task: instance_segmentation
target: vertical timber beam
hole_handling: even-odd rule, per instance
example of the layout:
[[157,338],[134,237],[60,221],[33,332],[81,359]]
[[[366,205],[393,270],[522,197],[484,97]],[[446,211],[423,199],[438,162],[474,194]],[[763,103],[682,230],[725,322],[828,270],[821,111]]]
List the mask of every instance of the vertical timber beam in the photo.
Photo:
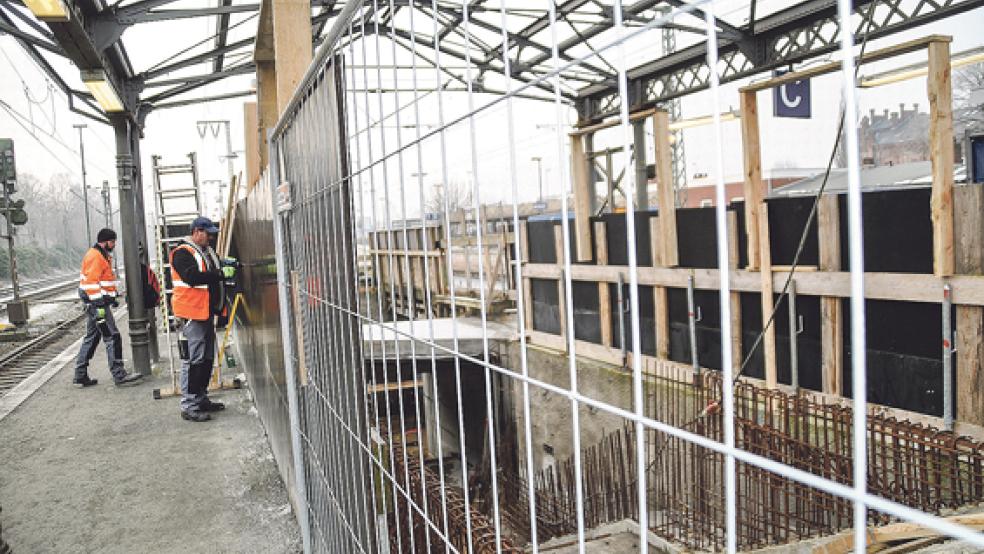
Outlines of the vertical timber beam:
[[[533,312],[531,286],[531,279],[524,274],[521,285],[522,287],[521,293],[523,296],[525,329],[520,331],[531,331],[533,328]],[[519,232],[517,237],[520,247],[520,259],[517,263],[524,264],[529,263],[528,223],[525,221],[520,222]]]
[[273,61],[257,61],[256,65],[258,110],[257,117],[258,136],[254,140],[258,140],[259,155],[261,171],[269,165],[269,145],[267,141],[267,133],[275,127],[278,119],[276,83],[276,70]]
[[[730,294],[732,355],[732,366],[738,370],[741,366],[743,359],[743,345],[741,302],[741,293],[733,290]],[[738,270],[739,258],[738,225],[737,213],[733,211],[727,211],[729,263],[729,270]]]
[[565,339],[565,346],[567,343],[567,329],[566,318],[573,315],[567,313],[567,308],[565,302],[566,298],[565,285],[565,281],[566,277],[563,272],[564,266],[564,237],[562,224],[558,224],[554,226],[554,233],[556,256],[556,263],[560,271],[561,276],[557,283],[558,289],[558,306],[560,326],[560,336]]
[[[840,297],[821,297],[821,382],[822,392],[832,395],[843,395],[843,354],[842,305]],[[840,271],[840,231],[838,198],[837,194],[824,194],[819,201],[818,212],[819,270],[829,272]]]
[[563,303],[567,299],[567,295],[564,291],[564,281],[567,277],[564,273],[564,227],[559,222],[554,228],[554,248],[557,252],[557,267],[560,268],[560,279],[557,280],[557,311],[560,321],[560,336],[564,338],[564,344],[567,344],[567,318],[569,315],[567,312],[567,306]]
[[247,144],[253,142],[257,144],[259,155],[259,166],[261,171],[269,165],[269,149],[267,132],[275,126],[278,118],[278,112],[275,56],[273,38],[272,0],[262,0],[258,17],[258,24],[254,50],[254,60],[256,67],[257,121],[257,134],[253,136],[247,136]]
[[927,89],[930,107],[929,113],[930,127],[930,154],[932,166],[932,181],[931,214],[933,226],[934,266],[934,274],[939,277],[952,276],[954,271],[953,192],[954,155],[951,70],[950,61],[950,45],[948,41],[934,41],[928,45],[928,64]]
[[647,156],[645,126],[645,119],[633,121],[633,143],[636,196],[635,202],[637,210],[644,210],[648,208],[648,187],[647,164]]
[[258,119],[258,104],[255,102],[247,102],[243,104],[244,118],[245,169],[246,183],[245,190],[251,191],[260,177],[261,170],[260,157],[260,147]]
[[[598,281],[598,288],[600,331],[602,345],[609,347],[613,346],[613,330],[610,291],[609,283],[605,281]],[[607,224],[603,221],[596,221],[594,225],[596,248],[596,263],[599,267],[608,265],[607,232]]]
[[136,212],[137,207],[135,191],[135,168],[132,148],[133,144],[131,134],[137,133],[128,116],[122,114],[112,116],[111,120],[115,132],[121,230],[120,234],[124,239],[124,267],[126,275],[128,322],[130,343],[133,357],[133,368],[135,372],[146,375],[151,373],[147,323],[144,306],[142,276],[140,270],[140,261],[137,245],[140,235],[138,227],[140,219]]
[[764,336],[762,340],[764,364],[764,372],[767,389],[775,389],[778,383],[777,372],[775,322],[769,325],[769,319],[774,309],[773,284],[768,219],[768,205],[763,202],[759,204],[759,239],[761,247],[760,252],[761,301]]
[[290,101],[296,88],[301,81],[312,59],[311,0],[272,0],[273,40],[276,69],[277,115],[282,115]]
[[[956,305],[956,369],[955,388],[957,392],[955,416],[956,421],[984,426],[984,347],[984,307]],[[954,189],[956,252],[956,273],[963,275],[984,275],[984,184],[968,184]]]
[[674,267],[678,265],[678,253],[676,219],[676,211],[674,181],[672,169],[672,147],[669,142],[670,133],[668,115],[666,111],[656,111],[653,115],[653,122],[657,187],[659,206],[659,221],[660,227],[659,240],[661,247],[661,257],[660,264],[664,267]]
[[741,123],[744,164],[744,184],[743,189],[748,256],[748,269],[753,270],[760,267],[760,217],[759,206],[762,201],[761,161],[760,146],[760,136],[757,106],[757,100],[755,91],[742,91],[740,95]]
[[[656,358],[663,360],[669,359],[669,322],[667,289],[663,286],[653,286],[654,300],[654,326],[655,330]],[[659,216],[649,218],[651,245],[651,254],[654,266],[659,267],[662,259]]]
[[588,261],[591,257],[591,239],[590,220],[594,198],[594,189],[589,169],[589,162],[585,148],[585,136],[581,134],[571,134],[571,153],[574,205],[576,261]]

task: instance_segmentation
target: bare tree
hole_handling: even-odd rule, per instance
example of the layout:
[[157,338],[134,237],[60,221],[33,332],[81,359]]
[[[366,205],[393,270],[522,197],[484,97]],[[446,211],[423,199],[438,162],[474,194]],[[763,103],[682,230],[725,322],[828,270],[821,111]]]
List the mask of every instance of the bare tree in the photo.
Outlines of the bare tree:
[[984,63],[976,63],[954,70],[953,78],[954,126],[958,136],[962,135],[964,129],[973,126],[984,126],[984,84]]
[[444,214],[446,198],[449,213],[453,214],[462,209],[466,209],[472,207],[473,199],[471,187],[466,183],[458,181],[452,181],[446,185],[442,184],[435,184],[431,195],[425,202],[425,210],[430,213]]

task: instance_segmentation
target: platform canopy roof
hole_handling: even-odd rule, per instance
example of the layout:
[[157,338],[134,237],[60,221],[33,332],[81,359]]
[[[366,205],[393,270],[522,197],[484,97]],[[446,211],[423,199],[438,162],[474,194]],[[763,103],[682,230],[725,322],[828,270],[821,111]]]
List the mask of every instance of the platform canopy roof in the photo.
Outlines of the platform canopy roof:
[[[650,107],[708,86],[706,10],[714,10],[721,63],[718,68],[724,83],[833,52],[838,46],[840,29],[836,22],[836,0],[718,0],[626,0],[623,4],[624,32],[634,35],[622,55],[608,47],[618,35],[614,0],[556,0],[552,26],[548,3],[523,0],[470,0],[467,4],[448,0],[365,0],[352,21],[338,21],[346,1],[316,0],[311,4],[312,46],[317,49],[336,23],[348,28],[348,37],[378,34],[408,50],[413,41],[420,65],[433,63],[438,48],[449,79],[462,80],[462,71],[453,69],[469,60],[474,90],[496,92],[495,79],[503,80],[503,33],[507,38],[512,80],[529,85],[531,94],[549,98],[553,87],[544,79],[554,68],[553,47],[568,67],[562,71],[562,96],[577,107],[582,122],[594,121],[616,112],[620,104],[614,56],[627,56],[629,105],[634,108]],[[92,84],[100,80],[118,95],[123,111],[138,120],[150,110],[252,94],[253,52],[263,5],[251,0],[121,0],[0,0],[0,32],[15,37],[50,78],[69,96],[72,110],[100,121],[106,116]],[[877,38],[982,6],[984,0],[855,0],[854,32]],[[37,16],[61,7],[68,17]],[[203,86],[212,92],[221,87],[221,93],[202,95]]]

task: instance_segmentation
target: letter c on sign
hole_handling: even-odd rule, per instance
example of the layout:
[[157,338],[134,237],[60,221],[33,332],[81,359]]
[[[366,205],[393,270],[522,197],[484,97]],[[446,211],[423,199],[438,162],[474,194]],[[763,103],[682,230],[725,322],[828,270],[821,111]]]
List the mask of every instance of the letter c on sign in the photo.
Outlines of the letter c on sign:
[[[783,102],[787,107],[791,108],[795,108],[799,106],[802,101],[802,96],[797,93],[794,99],[790,99],[787,94],[787,89],[785,84],[780,86],[780,96]],[[801,82],[797,81],[793,84],[798,84]]]

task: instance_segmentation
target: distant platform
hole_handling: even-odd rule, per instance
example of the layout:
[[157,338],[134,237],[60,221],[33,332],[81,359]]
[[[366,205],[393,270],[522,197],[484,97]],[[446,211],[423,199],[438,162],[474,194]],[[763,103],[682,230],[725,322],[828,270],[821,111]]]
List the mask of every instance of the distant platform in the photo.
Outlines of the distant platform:
[[[422,341],[430,342],[433,335],[433,342],[443,348],[454,349],[455,325],[457,329],[458,351],[469,356],[478,357],[483,354],[483,330],[481,318],[472,317],[460,317],[453,320],[449,318],[367,324],[363,325],[364,348],[372,348],[378,357],[385,343],[387,357],[392,356],[398,348],[401,359],[410,359],[413,354],[411,347],[412,342],[417,358],[431,358],[431,348]],[[485,324],[489,340],[511,340],[518,337],[517,331],[513,325],[490,321]],[[453,356],[447,351],[437,347],[434,353],[437,358],[449,358]],[[367,349],[364,354],[368,359],[369,353]]]

